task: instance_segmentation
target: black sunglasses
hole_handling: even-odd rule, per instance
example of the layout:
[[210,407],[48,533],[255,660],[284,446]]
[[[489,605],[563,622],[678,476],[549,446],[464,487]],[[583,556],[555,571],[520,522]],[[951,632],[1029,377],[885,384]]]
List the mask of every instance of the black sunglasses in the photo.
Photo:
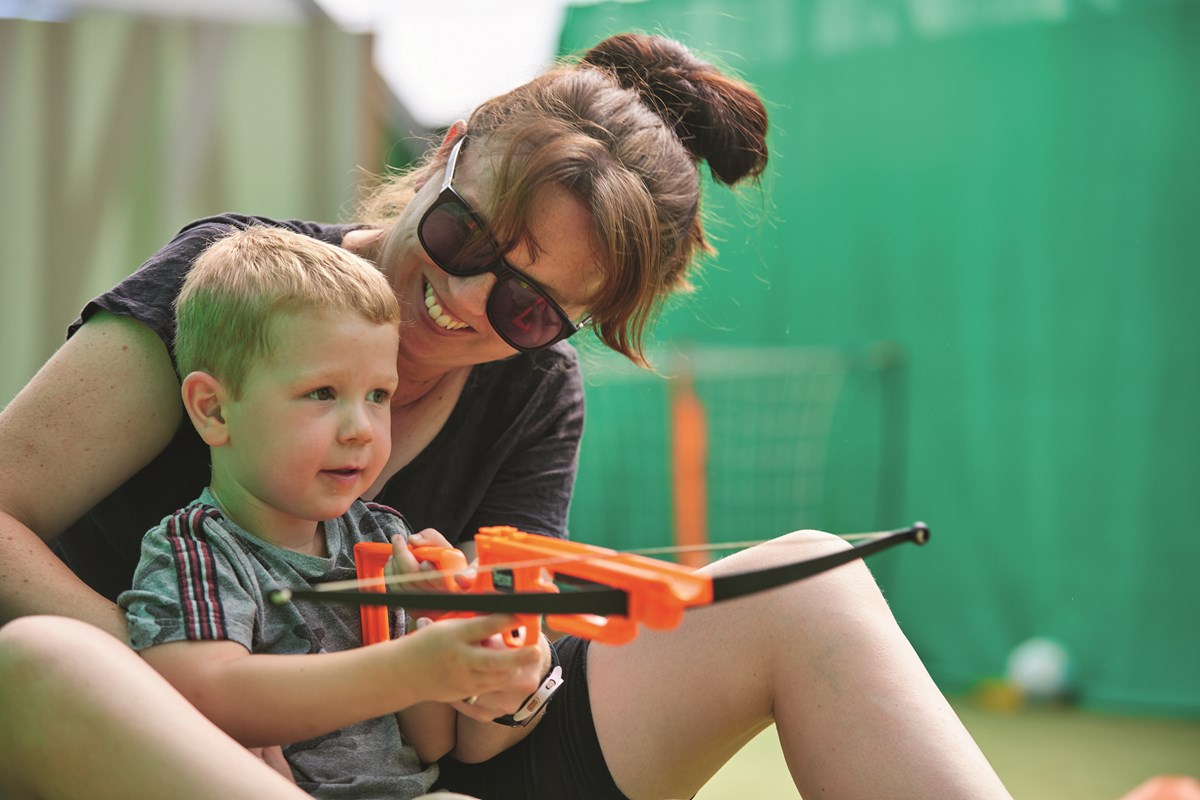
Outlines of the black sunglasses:
[[512,347],[525,352],[541,349],[573,335],[580,329],[544,289],[505,261],[497,244],[487,231],[482,219],[453,187],[452,182],[458,156],[466,140],[465,136],[454,145],[449,156],[444,180],[438,197],[422,217],[417,228],[418,239],[435,264],[450,275],[465,277],[491,272],[498,278],[487,300],[486,312],[493,329]]

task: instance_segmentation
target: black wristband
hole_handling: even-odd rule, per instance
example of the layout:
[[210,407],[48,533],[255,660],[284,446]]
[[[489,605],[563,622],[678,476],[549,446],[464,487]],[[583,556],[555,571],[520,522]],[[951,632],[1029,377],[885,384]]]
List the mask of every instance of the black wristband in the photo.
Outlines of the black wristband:
[[557,652],[553,643],[549,643],[551,658],[551,668],[539,687],[523,701],[519,709],[513,714],[495,718],[493,722],[510,727],[524,727],[530,724],[547,705],[552,696],[563,684],[562,671]]

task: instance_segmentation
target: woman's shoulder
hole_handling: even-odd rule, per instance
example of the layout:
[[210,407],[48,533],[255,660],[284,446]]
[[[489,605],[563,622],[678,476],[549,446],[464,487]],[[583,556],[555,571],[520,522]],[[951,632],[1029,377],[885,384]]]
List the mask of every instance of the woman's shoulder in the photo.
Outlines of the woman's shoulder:
[[173,304],[191,267],[199,256],[212,242],[233,230],[259,225],[284,228],[334,244],[340,244],[345,234],[358,226],[347,224],[331,224],[293,220],[276,220],[266,217],[225,213],[189,222],[163,247],[151,256],[134,272],[107,291],[89,301],[75,321],[68,328],[68,338],[99,310],[133,318],[149,326],[166,342],[171,343],[173,336]]
[[289,219],[281,220],[266,217],[226,212],[221,214],[196,220],[184,226],[172,241],[189,241],[193,240],[210,241],[234,229],[244,229],[256,226],[283,228],[334,244],[340,244],[345,234],[361,226],[356,224],[342,223],[327,223]]
[[328,223],[293,220],[284,220],[226,212],[192,221],[180,229],[165,246],[151,256],[131,278],[141,272],[158,267],[169,266],[186,270],[200,253],[214,241],[235,230],[242,230],[257,226],[281,228],[334,244],[340,244],[346,233],[361,226],[350,224]]

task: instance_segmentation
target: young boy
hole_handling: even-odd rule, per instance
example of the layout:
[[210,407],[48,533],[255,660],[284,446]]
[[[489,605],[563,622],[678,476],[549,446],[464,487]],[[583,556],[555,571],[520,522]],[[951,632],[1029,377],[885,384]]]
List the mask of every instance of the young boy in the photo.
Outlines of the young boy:
[[[389,542],[401,549],[411,530],[393,509],[361,502],[390,455],[390,397],[395,389],[400,310],[388,281],[370,264],[336,247],[280,229],[252,228],[219,239],[197,260],[176,303],[176,355],[186,413],[211,452],[212,482],[199,498],[146,534],[133,588],[121,596],[133,646],[211,720],[248,747],[282,744],[298,786],[318,797],[412,797],[428,790],[437,775],[434,761],[454,746],[454,711],[441,704],[502,688],[538,657],[533,648],[486,647],[482,643],[514,623],[510,616],[445,621],[384,643],[362,648],[358,609],[300,602],[276,609],[263,600],[269,588],[302,586],[354,577],[353,546],[358,541]],[[395,611],[392,630],[405,631],[404,611]]]

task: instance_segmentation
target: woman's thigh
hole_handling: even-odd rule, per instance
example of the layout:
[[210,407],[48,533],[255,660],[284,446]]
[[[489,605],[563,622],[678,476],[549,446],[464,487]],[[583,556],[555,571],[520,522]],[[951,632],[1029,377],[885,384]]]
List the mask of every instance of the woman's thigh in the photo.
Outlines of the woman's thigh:
[[[902,633],[864,563],[852,562],[822,575],[736,600],[691,610],[677,629],[663,632],[642,631],[632,643],[618,647],[594,645],[589,652],[588,677],[597,732],[606,761],[618,785],[630,798],[690,797],[744,744],[775,721],[791,774],[801,790],[847,797],[879,796],[880,775],[927,769],[942,775],[931,750],[941,746],[986,765]],[[814,532],[799,532],[737,554],[706,568],[714,574],[742,572],[799,560],[850,546],[838,538]],[[908,788],[905,775],[897,776],[895,786]]]

